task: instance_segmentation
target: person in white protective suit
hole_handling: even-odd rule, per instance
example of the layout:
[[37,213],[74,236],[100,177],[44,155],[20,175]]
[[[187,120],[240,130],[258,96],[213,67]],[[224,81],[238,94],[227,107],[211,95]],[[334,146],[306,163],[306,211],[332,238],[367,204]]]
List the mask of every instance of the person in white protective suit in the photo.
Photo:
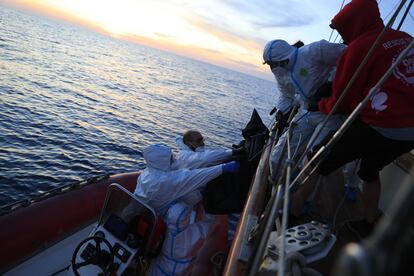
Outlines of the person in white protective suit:
[[[276,125],[279,131],[279,136],[283,131],[287,125],[287,121],[294,106],[297,106],[299,103],[296,97],[296,91],[294,85],[291,80],[289,72],[286,70],[281,70],[275,74],[274,74],[276,81],[278,89],[278,97],[276,103],[276,110],[277,108],[276,117],[276,121],[277,119]],[[299,48],[305,44],[301,41],[297,41],[293,46]],[[271,69],[275,68],[272,64]]]
[[214,228],[215,220],[210,217],[206,216],[203,220],[190,224],[190,218],[192,207],[183,203],[176,203],[170,207],[165,216],[165,220],[167,228],[167,234],[164,241],[160,255],[154,260],[152,262],[147,274],[151,276],[160,275],[191,275],[194,260],[198,252],[201,248],[205,240]]
[[[181,137],[176,137],[175,141],[180,150],[176,157],[176,163],[178,168],[183,169],[196,169],[200,168],[207,167],[219,164],[229,160],[232,155],[232,150],[228,149],[221,148],[211,149],[206,149],[204,145],[204,138],[199,131],[189,130]],[[193,192],[186,195],[185,198],[186,201],[195,202],[201,201],[202,198],[201,189],[198,189]]]
[[[203,135],[199,131],[189,130],[184,133],[183,136],[176,137],[176,143],[181,150],[177,155],[177,163],[180,168],[200,168],[215,165],[226,161],[243,153],[244,149],[233,149],[217,148],[209,149],[205,148]],[[229,214],[228,221],[228,244],[230,244],[233,238],[240,216],[237,212],[233,214]],[[202,197],[201,193],[192,193],[191,196],[196,197]],[[212,220],[215,216],[211,216]]]
[[[296,152],[301,155],[306,147],[316,127],[325,119],[326,115],[320,112],[316,109],[318,100],[322,97],[328,85],[327,84],[336,65],[337,60],[345,49],[346,45],[335,43],[331,43],[324,40],[311,43],[299,48],[289,45],[286,41],[277,39],[267,43],[264,49],[263,56],[264,62],[270,66],[272,72],[278,81],[281,76],[289,76],[289,80],[294,86],[294,92],[301,105],[293,120],[295,126],[290,139],[290,147],[292,153]],[[286,140],[287,132],[285,132],[278,141],[271,154],[270,162],[271,174],[272,179],[277,179],[281,172],[282,165],[280,161],[285,160],[286,154],[282,157],[282,150]],[[331,118],[318,136],[312,144],[318,144],[330,132],[338,128],[344,119],[341,115],[336,115]],[[292,88],[289,92],[281,92],[293,94]]]
[[193,169],[180,169],[171,149],[163,145],[157,144],[148,147],[144,150],[143,154],[147,164],[147,168],[143,171],[138,179],[136,189],[134,193],[136,195],[155,210],[157,214],[162,215],[167,225],[166,239],[164,242],[161,255],[153,261],[149,270],[148,275],[190,275],[192,266],[192,261],[203,244],[205,239],[210,232],[214,230],[215,219],[207,215],[200,221],[190,224],[190,217],[193,206],[201,200],[201,197],[193,196],[193,194],[200,194],[199,190],[203,188],[208,182],[223,173],[232,173],[237,172],[239,168],[239,164],[234,161],[205,168]]
[[177,159],[177,163],[179,168],[186,168],[191,169],[198,168],[207,167],[219,164],[228,161],[232,158],[233,154],[233,149],[217,148],[209,149],[205,148],[204,143],[204,139],[200,132],[193,130],[189,130],[184,133],[183,136],[176,137],[175,141],[180,150],[176,157]]
[[207,183],[223,173],[233,173],[239,170],[239,163],[232,161],[228,163],[202,168],[190,170],[188,169],[179,169],[174,155],[169,147],[159,144],[148,146],[142,153],[147,164],[147,168],[141,173],[137,181],[137,185],[134,194],[154,209],[158,215],[163,215],[174,202],[181,201],[191,206],[197,204],[201,198],[188,197],[189,194],[204,188]]

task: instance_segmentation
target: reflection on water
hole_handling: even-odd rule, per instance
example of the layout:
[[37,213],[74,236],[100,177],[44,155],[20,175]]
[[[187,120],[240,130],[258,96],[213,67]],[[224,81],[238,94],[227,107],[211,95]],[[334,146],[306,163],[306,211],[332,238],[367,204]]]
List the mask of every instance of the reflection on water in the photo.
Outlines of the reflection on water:
[[240,130],[247,121],[253,108],[257,108],[265,122],[270,122],[267,114],[276,98],[273,83],[207,64],[131,43],[120,41],[81,29],[29,15],[8,8],[0,7],[0,177],[0,205],[18,199],[33,195],[57,186],[105,172],[121,172],[138,170],[144,167],[141,150],[149,144],[159,142],[173,146],[174,137],[189,128],[201,130],[207,138],[207,145],[230,145],[241,140]]

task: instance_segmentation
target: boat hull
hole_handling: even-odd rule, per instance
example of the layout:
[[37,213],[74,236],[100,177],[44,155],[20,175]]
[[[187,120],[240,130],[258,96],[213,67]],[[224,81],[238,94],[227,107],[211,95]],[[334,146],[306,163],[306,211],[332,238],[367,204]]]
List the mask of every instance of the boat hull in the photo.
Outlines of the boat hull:
[[96,182],[74,188],[67,192],[56,195],[11,212],[0,217],[0,239],[1,243],[0,252],[0,273],[4,272],[64,239],[70,235],[91,224],[97,220],[104,202],[106,191],[108,186],[113,183],[118,183],[130,191],[133,191],[136,185],[139,174],[137,171],[133,173],[119,174],[111,176]]

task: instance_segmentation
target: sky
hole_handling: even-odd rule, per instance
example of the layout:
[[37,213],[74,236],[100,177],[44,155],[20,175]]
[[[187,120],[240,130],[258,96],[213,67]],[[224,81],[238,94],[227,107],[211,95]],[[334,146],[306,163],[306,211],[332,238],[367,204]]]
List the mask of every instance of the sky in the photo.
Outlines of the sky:
[[[335,32],[332,36],[329,24],[331,19],[340,9],[342,1],[311,0],[169,0],[0,0],[0,4],[17,7],[21,9],[79,25],[113,37],[139,43],[224,67],[266,79],[274,79],[267,67],[262,64],[262,50],[267,41],[274,39],[283,39],[291,43],[301,40],[308,43],[322,39],[340,41]],[[385,22],[391,17],[391,13],[400,1],[394,0],[379,0],[381,15]],[[402,29],[414,35],[414,7],[410,12]]]

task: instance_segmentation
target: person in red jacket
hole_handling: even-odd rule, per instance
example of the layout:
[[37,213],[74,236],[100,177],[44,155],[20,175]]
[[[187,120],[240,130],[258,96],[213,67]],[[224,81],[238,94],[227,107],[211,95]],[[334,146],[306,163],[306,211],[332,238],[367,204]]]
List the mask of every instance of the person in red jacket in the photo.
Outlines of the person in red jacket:
[[[333,147],[316,171],[320,175],[326,175],[350,161],[361,158],[361,164],[358,174],[364,183],[362,196],[365,204],[366,216],[364,223],[372,224],[378,216],[378,205],[380,194],[379,172],[388,164],[402,154],[410,151],[414,146],[414,48],[409,53],[363,109],[359,116],[351,125],[341,138]],[[332,20],[330,26],[338,31],[348,47],[338,61],[336,73],[333,83],[331,96],[320,101],[319,108],[321,112],[329,113],[343,92],[355,71],[384,27],[376,0],[353,0],[342,9]],[[371,88],[377,83],[400,53],[406,48],[413,38],[406,33],[388,28],[385,34],[372,56],[364,67],[349,91],[340,103],[336,113],[349,115],[366,96]],[[296,204],[291,211],[299,210],[314,185],[303,185],[305,186],[292,196]]]

